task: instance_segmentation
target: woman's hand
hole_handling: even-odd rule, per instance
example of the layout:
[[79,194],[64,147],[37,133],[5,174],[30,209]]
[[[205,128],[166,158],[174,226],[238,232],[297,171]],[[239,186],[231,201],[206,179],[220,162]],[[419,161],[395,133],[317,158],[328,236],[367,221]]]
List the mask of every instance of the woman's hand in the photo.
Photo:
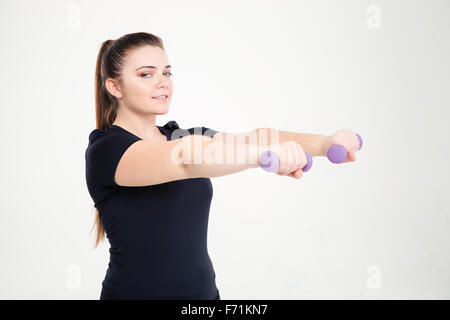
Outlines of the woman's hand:
[[343,163],[352,162],[356,160],[355,152],[359,149],[360,143],[358,138],[355,133],[348,129],[341,129],[332,135],[326,137],[324,144],[324,149],[323,154],[326,155],[329,148],[333,145],[340,145],[344,146],[348,153],[347,158]]
[[303,173],[302,168],[308,163],[307,157],[301,145],[295,141],[287,141],[279,144],[274,144],[270,145],[268,149],[276,153],[279,159],[279,165],[277,171],[274,172],[281,176],[287,176],[299,179],[301,178]]

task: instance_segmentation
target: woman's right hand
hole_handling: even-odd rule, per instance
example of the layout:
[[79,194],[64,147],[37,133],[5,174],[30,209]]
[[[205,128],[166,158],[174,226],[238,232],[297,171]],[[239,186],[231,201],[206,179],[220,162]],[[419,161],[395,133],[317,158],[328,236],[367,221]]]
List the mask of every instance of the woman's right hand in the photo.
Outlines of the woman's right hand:
[[301,145],[295,141],[288,141],[278,144],[273,144],[268,146],[268,150],[275,152],[278,156],[279,160],[279,164],[278,169],[273,173],[275,173],[281,176],[287,176],[299,179],[301,178],[303,173],[302,169],[307,163],[307,158],[305,153]]

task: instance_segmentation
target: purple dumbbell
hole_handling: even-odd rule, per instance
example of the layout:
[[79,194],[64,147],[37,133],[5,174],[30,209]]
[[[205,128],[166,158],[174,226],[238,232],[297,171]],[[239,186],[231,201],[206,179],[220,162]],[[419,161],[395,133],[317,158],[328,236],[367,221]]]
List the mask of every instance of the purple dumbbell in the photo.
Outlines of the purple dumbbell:
[[[340,145],[332,145],[328,150],[327,155],[328,159],[333,163],[341,163],[346,161],[348,155],[347,151],[344,146]],[[359,134],[356,133],[357,138],[358,136],[359,142],[359,146],[358,150],[361,149],[363,143],[362,139]]]
[[[279,165],[279,158],[278,156],[275,152],[268,150],[264,152],[263,152],[260,157],[260,167],[267,171],[274,172],[278,169]],[[312,166],[312,159],[311,155],[305,152],[305,154],[307,158],[307,163],[302,169],[303,173],[309,171]]]

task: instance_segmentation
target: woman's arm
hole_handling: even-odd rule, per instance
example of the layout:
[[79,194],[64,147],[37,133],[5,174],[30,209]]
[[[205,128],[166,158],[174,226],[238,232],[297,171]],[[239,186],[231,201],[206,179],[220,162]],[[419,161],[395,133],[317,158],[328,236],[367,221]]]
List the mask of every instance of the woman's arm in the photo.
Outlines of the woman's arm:
[[301,145],[304,151],[308,153],[312,156],[325,156],[326,154],[325,149],[327,136],[318,134],[297,133],[295,132],[283,131],[271,128],[258,128],[257,131],[259,143],[264,145],[267,138],[267,144],[277,143],[281,143],[287,141],[295,141]]
[[329,136],[317,134],[298,133],[268,128],[258,128],[249,132],[234,134],[236,133],[219,132],[212,138],[215,139],[225,141],[230,138],[233,141],[240,141],[243,143],[256,144],[254,145],[266,146],[272,144],[276,144],[288,141],[294,141],[300,144],[305,152],[309,153],[312,156],[326,156],[326,140]]
[[189,178],[208,177],[217,177],[239,172],[247,169],[260,167],[259,155],[263,152],[270,149],[270,146],[265,147],[250,143],[241,142],[236,139],[230,141],[226,140],[222,140],[223,134],[216,133],[215,138],[199,135],[192,135],[179,139],[180,143],[177,149],[181,155],[181,162],[184,170]]

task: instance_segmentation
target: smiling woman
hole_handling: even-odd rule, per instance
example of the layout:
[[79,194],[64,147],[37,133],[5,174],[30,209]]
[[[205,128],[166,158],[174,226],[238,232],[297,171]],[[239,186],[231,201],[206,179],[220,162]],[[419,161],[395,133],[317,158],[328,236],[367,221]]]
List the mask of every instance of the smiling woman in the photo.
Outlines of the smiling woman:
[[89,143],[85,153],[87,186],[95,207],[97,233],[96,244],[107,236],[110,244],[110,258],[99,299],[216,299],[218,292],[215,281],[215,273],[207,248],[207,233],[209,210],[213,192],[210,178],[191,178],[183,166],[171,162],[171,151],[182,137],[190,134],[214,135],[217,131],[204,127],[196,127],[185,130],[180,128],[176,121],[170,121],[161,127],[155,124],[156,115],[167,113],[173,92],[171,67],[161,39],[153,34],[140,32],[125,35],[117,40],[108,40],[103,43],[97,58],[96,77],[96,115],[97,127],[89,136]]
[[[126,55],[122,57],[122,65],[116,76],[112,74],[104,79],[106,90],[117,102],[117,113],[114,123],[128,127],[135,126],[129,122],[136,119],[136,113],[152,115],[153,120],[155,115],[166,114],[173,94],[173,83],[171,77],[171,66],[168,62],[168,58],[160,39],[160,45],[154,45],[142,44],[133,48],[132,50],[128,50]],[[148,133],[151,136],[159,136],[154,124],[152,123],[153,130]],[[142,132],[144,136],[147,132]]]

